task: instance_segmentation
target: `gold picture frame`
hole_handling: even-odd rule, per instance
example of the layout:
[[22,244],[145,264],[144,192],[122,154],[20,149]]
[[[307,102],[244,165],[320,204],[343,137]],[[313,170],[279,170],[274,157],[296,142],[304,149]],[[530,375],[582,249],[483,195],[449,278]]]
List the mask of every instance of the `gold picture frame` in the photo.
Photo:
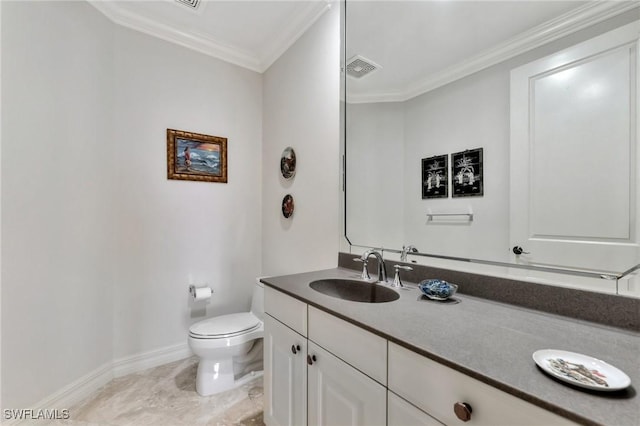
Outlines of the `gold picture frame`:
[[182,180],[227,183],[227,138],[171,129],[167,129],[167,178],[173,180]]

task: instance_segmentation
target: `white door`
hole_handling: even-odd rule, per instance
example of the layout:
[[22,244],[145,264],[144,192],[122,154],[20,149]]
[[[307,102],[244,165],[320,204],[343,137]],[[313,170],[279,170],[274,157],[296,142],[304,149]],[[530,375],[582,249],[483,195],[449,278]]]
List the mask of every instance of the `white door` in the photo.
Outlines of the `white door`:
[[621,272],[640,262],[639,237],[639,180],[640,174],[638,144],[638,37],[640,22],[635,22],[570,48],[512,70],[511,77],[511,192],[510,196],[511,246],[520,246],[528,253],[515,258],[522,262]]
[[307,368],[308,376],[308,425],[339,426],[373,426],[386,424],[386,388],[315,344],[309,340],[308,355],[310,363]]
[[307,339],[298,334],[270,316],[265,314],[264,339],[264,394],[265,398],[264,415],[264,423],[270,426],[298,426],[306,424],[307,406],[307,380],[306,369]]

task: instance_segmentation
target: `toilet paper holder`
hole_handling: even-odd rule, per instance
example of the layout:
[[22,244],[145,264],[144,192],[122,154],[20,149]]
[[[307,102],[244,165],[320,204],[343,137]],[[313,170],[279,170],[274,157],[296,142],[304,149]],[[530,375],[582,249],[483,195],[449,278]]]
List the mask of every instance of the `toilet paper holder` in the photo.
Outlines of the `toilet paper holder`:
[[[189,285],[189,294],[193,297],[195,298],[196,292],[196,286],[194,285]],[[214,291],[212,288],[208,287],[211,291],[212,294]],[[205,286],[201,287],[204,288],[208,288]]]

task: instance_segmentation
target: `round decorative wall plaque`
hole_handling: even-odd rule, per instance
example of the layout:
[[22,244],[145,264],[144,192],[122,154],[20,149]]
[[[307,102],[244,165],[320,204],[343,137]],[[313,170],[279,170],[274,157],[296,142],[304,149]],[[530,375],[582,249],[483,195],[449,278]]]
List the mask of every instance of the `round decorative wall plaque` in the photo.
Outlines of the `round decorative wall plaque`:
[[292,195],[288,194],[283,198],[282,205],[282,213],[285,218],[289,218],[293,215],[294,209],[294,201]]
[[283,152],[281,158],[280,164],[280,168],[282,176],[286,179],[291,179],[295,176],[296,164],[296,157],[295,152],[292,147],[287,147]]

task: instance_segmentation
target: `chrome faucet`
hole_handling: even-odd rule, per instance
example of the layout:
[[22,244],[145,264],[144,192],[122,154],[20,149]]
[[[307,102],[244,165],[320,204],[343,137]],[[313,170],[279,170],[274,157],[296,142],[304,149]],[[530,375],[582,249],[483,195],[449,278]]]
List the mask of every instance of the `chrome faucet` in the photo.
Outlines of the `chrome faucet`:
[[407,246],[403,246],[403,248],[401,254],[400,261],[405,262],[407,262],[407,256],[409,252],[414,253],[418,252],[418,250],[415,246],[411,245]]
[[380,252],[372,249],[367,251],[362,255],[361,260],[366,263],[371,256],[375,257],[378,263],[378,281],[386,284],[387,278],[386,269],[384,261]]

